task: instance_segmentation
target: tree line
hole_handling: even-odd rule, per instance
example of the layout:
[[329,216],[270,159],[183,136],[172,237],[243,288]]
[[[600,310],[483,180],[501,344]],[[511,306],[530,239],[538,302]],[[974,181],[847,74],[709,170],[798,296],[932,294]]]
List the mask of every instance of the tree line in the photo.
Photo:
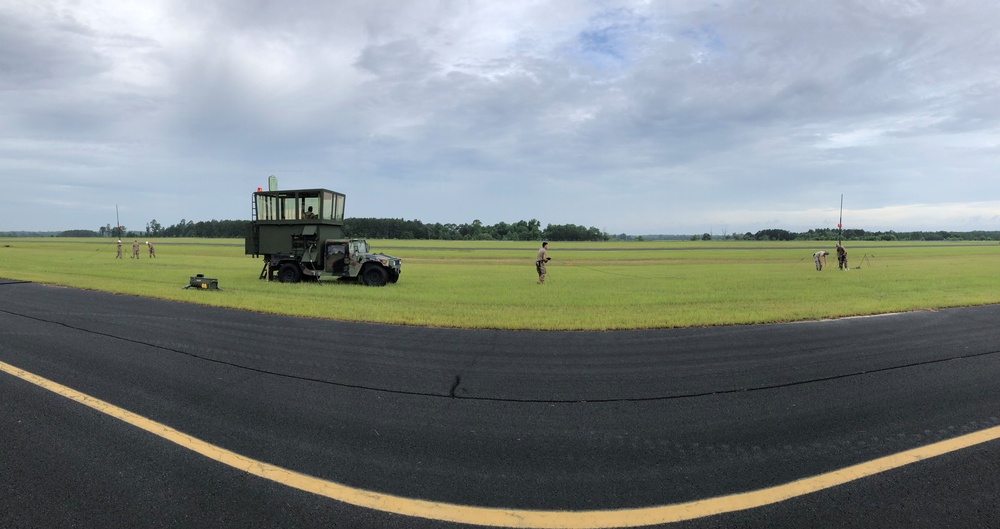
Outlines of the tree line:
[[500,222],[493,225],[485,225],[478,219],[469,224],[438,223],[426,224],[418,220],[389,219],[379,218],[347,218],[344,223],[345,234],[349,237],[387,239],[471,240],[524,241],[547,239],[563,241],[606,241],[612,237],[595,227],[570,224],[549,224],[543,229],[537,219],[523,220],[512,223]]
[[[571,224],[549,224],[543,229],[540,222],[535,219],[510,223],[502,222],[492,225],[485,225],[479,219],[464,224],[440,223],[427,224],[417,220],[382,218],[348,218],[344,220],[344,234],[350,238],[395,239],[524,241],[547,239],[563,241],[605,241],[612,237],[595,227],[587,227]],[[203,238],[242,238],[247,235],[251,221],[243,220],[216,220],[196,222],[184,219],[173,225],[164,226],[154,219],[145,225],[145,229],[130,229],[124,226],[105,225],[96,230],[71,230],[52,235],[68,237],[122,237],[129,238],[148,237],[167,238],[180,237]]]
[[967,232],[945,231],[921,231],[899,232],[891,230],[887,231],[867,231],[863,229],[847,229],[841,230],[834,228],[815,228],[807,231],[798,233],[780,229],[767,229],[751,233],[716,236],[712,234],[704,234],[700,237],[704,240],[719,239],[767,241],[829,241],[833,240],[856,241],[987,241],[1000,240],[1000,231],[988,231],[980,230]]
[[[623,234],[610,235],[594,227],[570,224],[560,225],[549,224],[543,229],[537,219],[510,223],[502,222],[492,225],[485,225],[479,220],[463,224],[427,224],[417,220],[377,218],[347,218],[344,223],[346,237],[386,239],[534,241],[545,239],[559,241],[584,241],[715,240],[778,241],[827,241],[841,239],[845,241],[991,241],[1000,240],[1000,231],[979,230],[966,232],[948,231],[868,231],[861,229],[816,228],[803,232],[794,232],[782,229],[766,229],[755,232],[691,235],[633,235]],[[56,237],[169,238],[180,237],[203,238],[244,238],[248,232],[250,220],[230,220],[192,221],[184,219],[173,225],[163,226],[153,218],[143,229],[131,229],[121,226],[104,225],[97,230],[80,229],[57,232],[34,232],[18,231],[0,232],[0,237]]]

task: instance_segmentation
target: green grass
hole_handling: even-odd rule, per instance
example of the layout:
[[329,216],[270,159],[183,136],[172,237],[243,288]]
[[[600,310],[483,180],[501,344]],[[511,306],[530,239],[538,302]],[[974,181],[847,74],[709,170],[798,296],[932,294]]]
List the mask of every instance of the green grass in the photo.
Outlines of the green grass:
[[[370,241],[375,248],[404,259],[400,283],[378,289],[337,282],[285,284],[257,280],[263,261],[244,255],[241,240],[172,239],[156,241],[158,259],[148,259],[144,245],[138,261],[127,258],[115,261],[115,245],[103,239],[0,239],[0,277],[263,312],[345,320],[467,328],[605,330],[784,322],[1000,302],[1000,281],[995,271],[1000,254],[1000,244],[862,243],[848,247],[851,265],[857,267],[866,253],[870,256],[861,269],[838,272],[834,255],[827,270],[816,272],[810,255],[817,249],[832,249],[833,243],[683,242],[609,243],[551,243],[548,283],[539,287],[533,264],[536,244],[523,242]],[[218,279],[222,292],[181,288],[198,273]]]

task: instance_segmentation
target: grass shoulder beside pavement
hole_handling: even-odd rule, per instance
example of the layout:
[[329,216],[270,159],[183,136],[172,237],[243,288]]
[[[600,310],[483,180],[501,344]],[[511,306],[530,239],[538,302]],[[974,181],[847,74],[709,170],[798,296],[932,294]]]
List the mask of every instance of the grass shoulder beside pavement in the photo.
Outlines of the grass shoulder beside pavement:
[[[0,277],[42,283],[270,313],[354,321],[467,328],[562,330],[611,330],[783,322],[982,304],[1000,303],[1000,281],[995,271],[1000,254],[997,243],[861,243],[848,247],[852,271],[838,271],[832,242],[659,241],[620,243],[550,243],[549,281],[539,287],[533,264],[537,242],[401,241],[370,241],[374,249],[402,258],[404,268],[399,282],[379,289],[339,282],[285,284],[258,280],[263,260],[244,255],[242,239],[155,239],[157,258],[150,259],[144,244],[138,260],[129,259],[131,244],[123,245],[123,260],[115,259],[115,243],[106,239],[0,239]],[[198,273],[219,280],[220,292],[182,288]],[[831,251],[827,269],[817,273],[810,255],[821,248]]]

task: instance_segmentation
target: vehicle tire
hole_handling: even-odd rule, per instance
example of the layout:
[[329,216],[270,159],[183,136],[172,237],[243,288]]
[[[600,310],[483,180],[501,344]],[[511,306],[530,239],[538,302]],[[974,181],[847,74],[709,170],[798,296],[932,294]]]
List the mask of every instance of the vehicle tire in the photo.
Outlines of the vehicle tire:
[[278,281],[284,283],[296,283],[300,281],[302,274],[297,264],[287,263],[280,267],[277,276]]
[[377,265],[371,265],[363,269],[361,275],[363,283],[368,286],[376,286],[380,287],[385,285],[388,278],[388,274],[385,269]]
[[390,271],[388,275],[388,279],[390,283],[394,283],[393,284],[397,282],[399,278],[399,274],[398,274],[394,271]]

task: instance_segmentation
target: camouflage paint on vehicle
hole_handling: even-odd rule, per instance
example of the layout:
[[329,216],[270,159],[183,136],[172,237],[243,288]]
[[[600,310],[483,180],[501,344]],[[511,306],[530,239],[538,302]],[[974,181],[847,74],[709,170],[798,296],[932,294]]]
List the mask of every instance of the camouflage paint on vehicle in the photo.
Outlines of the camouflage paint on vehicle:
[[297,282],[302,279],[317,280],[324,277],[356,279],[369,286],[380,286],[398,281],[401,270],[401,259],[380,253],[372,253],[365,239],[346,239],[343,229],[343,211],[346,195],[323,189],[258,191],[254,193],[252,218],[245,244],[245,254],[254,256],[263,255],[265,263],[259,278],[287,282]]

